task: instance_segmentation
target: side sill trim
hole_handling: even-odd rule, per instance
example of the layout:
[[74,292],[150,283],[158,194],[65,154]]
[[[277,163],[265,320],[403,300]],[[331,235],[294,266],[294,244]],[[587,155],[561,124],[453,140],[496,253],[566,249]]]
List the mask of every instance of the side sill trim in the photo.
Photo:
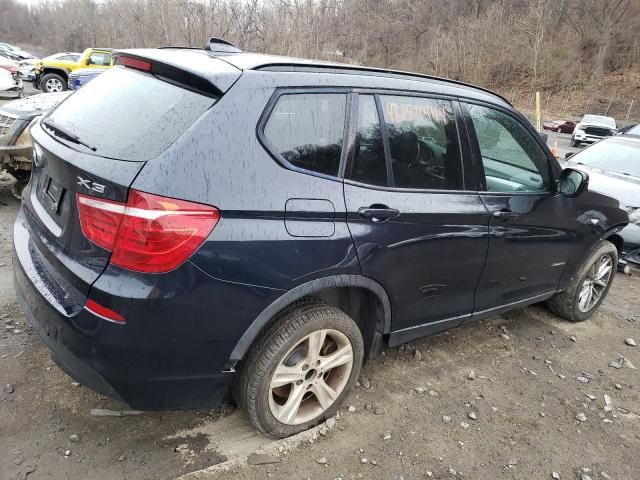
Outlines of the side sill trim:
[[397,331],[391,332],[388,338],[388,347],[394,347],[418,338],[427,336],[465,324],[507,311],[518,307],[522,307],[543,301],[551,297],[560,291],[554,290],[549,292],[488,309],[459,316],[449,318],[412,327]]
[[457,327],[466,319],[470,319],[472,314],[463,315],[436,321],[392,332],[389,336],[388,341],[388,347],[394,347],[418,338],[434,334],[448,329]]
[[484,318],[510,310],[514,308],[521,307],[540,302],[550,298],[560,291],[556,290],[553,290],[548,292],[531,297],[488,309],[480,311],[474,312],[469,320],[476,320]]

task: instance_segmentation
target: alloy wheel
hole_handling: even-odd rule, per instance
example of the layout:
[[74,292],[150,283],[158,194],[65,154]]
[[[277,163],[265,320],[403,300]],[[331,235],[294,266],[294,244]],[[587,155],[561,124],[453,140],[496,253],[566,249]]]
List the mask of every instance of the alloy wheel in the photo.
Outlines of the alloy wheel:
[[46,88],[49,93],[60,92],[62,91],[63,87],[62,83],[57,79],[55,78],[51,78],[47,80],[46,84]]
[[348,338],[341,332],[331,329],[316,330],[305,337],[286,353],[276,368],[270,381],[269,406],[272,414],[279,422],[289,425],[298,425],[315,419],[329,408],[338,398],[348,382],[354,362],[353,348]]
[[596,306],[602,297],[611,279],[613,272],[613,260],[611,255],[607,254],[600,257],[592,266],[589,270],[580,290],[578,298],[578,307],[581,312],[587,313]]

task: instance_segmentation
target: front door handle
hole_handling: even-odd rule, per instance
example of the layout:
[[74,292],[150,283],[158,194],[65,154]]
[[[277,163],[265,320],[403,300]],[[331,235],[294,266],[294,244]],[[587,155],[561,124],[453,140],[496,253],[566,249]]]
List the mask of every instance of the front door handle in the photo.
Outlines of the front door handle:
[[362,207],[358,209],[358,213],[361,217],[368,218],[375,222],[380,222],[397,216],[401,213],[399,210],[380,205],[373,205],[369,207]]
[[500,209],[502,210],[497,210],[493,212],[493,216],[496,218],[505,219],[510,219],[519,217],[519,214],[508,209]]

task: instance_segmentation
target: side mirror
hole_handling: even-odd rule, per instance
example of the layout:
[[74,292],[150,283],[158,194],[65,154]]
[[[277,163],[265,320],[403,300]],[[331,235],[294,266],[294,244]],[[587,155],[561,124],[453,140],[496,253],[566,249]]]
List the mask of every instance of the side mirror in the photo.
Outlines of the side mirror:
[[544,133],[539,133],[539,136],[544,143],[546,144],[548,140],[548,134]]
[[569,152],[565,153],[565,157],[564,155],[565,160],[570,158],[571,156],[575,155],[576,152]]
[[578,196],[588,188],[589,178],[588,174],[584,172],[571,168],[565,168],[562,172],[558,181],[558,192],[567,197],[574,197]]

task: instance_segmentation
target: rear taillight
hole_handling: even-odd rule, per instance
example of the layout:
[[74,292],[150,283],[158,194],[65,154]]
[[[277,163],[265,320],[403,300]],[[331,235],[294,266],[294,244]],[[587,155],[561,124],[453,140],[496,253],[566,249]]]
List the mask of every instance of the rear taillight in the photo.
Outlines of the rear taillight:
[[150,72],[152,68],[151,62],[145,61],[130,57],[122,57],[122,56],[118,58],[118,63],[127,67],[136,69],[148,72]]
[[126,204],[78,194],[77,199],[81,228],[88,240],[103,248],[112,252],[110,262],[123,268],[141,272],[158,273],[170,271],[180,265],[197,250],[215,227],[220,218],[219,210],[211,206],[131,190]]

